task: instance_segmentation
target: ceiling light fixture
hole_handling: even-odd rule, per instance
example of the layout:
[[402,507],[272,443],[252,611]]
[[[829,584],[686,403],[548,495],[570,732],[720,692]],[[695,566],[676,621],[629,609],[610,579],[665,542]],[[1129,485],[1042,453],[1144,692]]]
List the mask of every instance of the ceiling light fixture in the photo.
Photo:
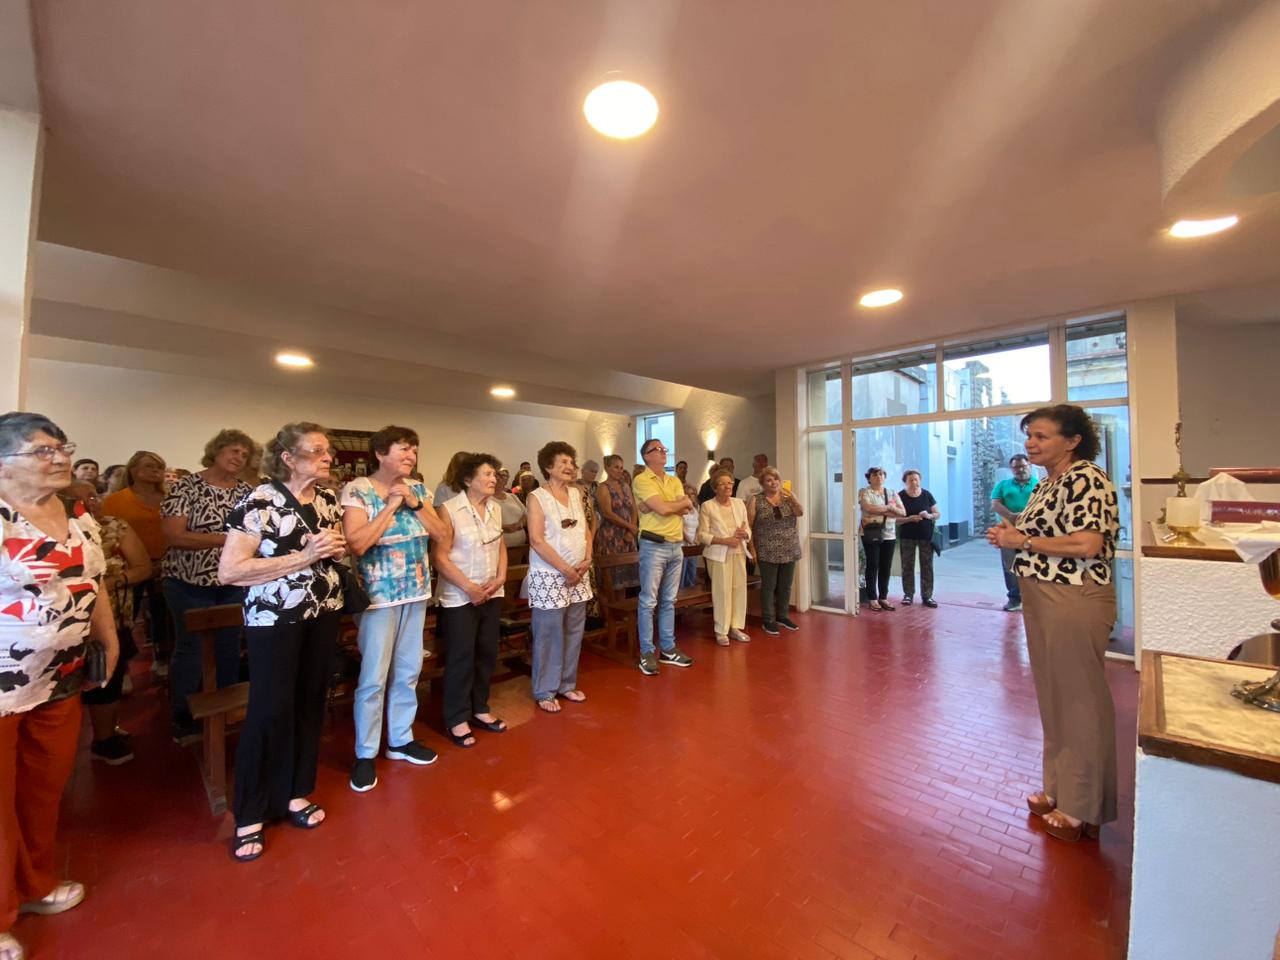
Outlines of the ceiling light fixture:
[[1219,218],[1200,220],[1180,220],[1174,223],[1168,230],[1169,235],[1176,238],[1196,238],[1215,234],[1231,228],[1239,222],[1239,218],[1236,214]]
[[859,304],[865,307],[874,308],[889,306],[902,300],[904,295],[901,290],[893,288],[887,288],[868,292],[859,298]]
[[300,369],[313,367],[314,363],[310,357],[303,354],[291,352],[278,352],[274,360],[281,366]]
[[657,101],[650,91],[637,83],[619,80],[606,83],[596,87],[587,96],[583,105],[583,112],[590,125],[601,134],[616,139],[630,139],[640,136],[652,128],[658,117],[659,110]]
[[515,397],[516,391],[512,388],[508,386],[495,386],[490,389],[490,394],[495,397],[505,399],[509,399]]

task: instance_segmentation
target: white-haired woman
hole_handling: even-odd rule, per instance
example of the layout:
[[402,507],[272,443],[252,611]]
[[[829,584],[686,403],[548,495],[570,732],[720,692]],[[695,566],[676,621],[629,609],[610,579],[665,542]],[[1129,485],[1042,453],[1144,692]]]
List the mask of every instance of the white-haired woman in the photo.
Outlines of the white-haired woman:
[[343,602],[342,578],[336,562],[347,552],[337,496],[320,482],[328,479],[335,454],[323,426],[300,421],[285,425],[268,444],[263,464],[272,480],[254,489],[230,514],[218,569],[221,582],[248,588],[244,596],[245,634],[250,670],[249,702],[237,752],[234,810],[237,827],[230,852],[236,861],[256,860],[264,851],[263,823],[282,816],[297,828],[312,829],[322,824],[326,813],[308,798],[315,787],[326,691]]

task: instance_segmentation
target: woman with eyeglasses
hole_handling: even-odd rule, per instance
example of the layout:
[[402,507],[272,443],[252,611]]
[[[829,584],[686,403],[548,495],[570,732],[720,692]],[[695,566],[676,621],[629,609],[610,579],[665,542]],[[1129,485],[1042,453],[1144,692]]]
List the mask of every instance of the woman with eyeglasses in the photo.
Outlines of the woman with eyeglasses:
[[759,477],[763,492],[754,496],[746,506],[751,535],[749,546],[753,558],[759,566],[761,577],[761,602],[762,628],[765,633],[777,636],[779,625],[793,631],[800,629],[789,617],[790,598],[795,566],[801,555],[797,521],[804,513],[802,506],[790,490],[784,489],[780,473],[774,467],[766,467]]
[[531,493],[527,501],[530,556],[527,591],[532,617],[532,692],[538,707],[548,713],[560,712],[557,696],[572,702],[582,702],[587,696],[576,687],[578,665],[588,603],[593,596],[588,575],[592,561],[592,532],[588,524],[581,491],[572,484],[576,476],[576,450],[568,443],[556,441],[546,444],[537,454],[537,464],[547,483]]
[[468,454],[458,466],[457,475],[463,491],[438,508],[445,531],[432,542],[433,561],[441,578],[437,634],[444,645],[443,707],[446,736],[456,745],[467,748],[476,745],[471,722],[493,733],[505,732],[507,726],[489,710],[490,681],[496,662],[500,638],[500,619],[507,565],[501,508],[494,498],[501,463],[486,452]]
[[0,957],[20,960],[24,950],[10,931],[20,913],[53,915],[75,907],[86,896],[83,884],[57,880],[55,846],[60,800],[74,763],[79,732],[88,640],[103,644],[106,676],[113,674],[119,650],[110,603],[99,602],[105,565],[96,522],[79,507],[70,511],[57,495],[69,485],[75,447],[57,425],[40,414],[11,412],[0,416]]
[[163,595],[161,581],[162,559],[167,548],[161,517],[161,507],[165,498],[164,480],[166,465],[160,454],[140,449],[131,456],[123,471],[116,474],[102,503],[102,511],[105,516],[117,517],[127,522],[143,541],[152,564],[152,577],[135,587],[134,611],[142,610],[145,597],[150,642],[154,659],[153,669],[157,677],[167,677],[173,649],[169,611]]
[[263,827],[267,820],[284,817],[295,827],[313,830],[325,820],[325,811],[308,798],[315,787],[327,685],[336,644],[343,601],[342,579],[337,563],[347,552],[337,495],[320,484],[328,478],[335,455],[324,428],[312,422],[287,423],[267,444],[263,465],[272,480],[257,487],[230,512],[218,570],[221,582],[245,587],[245,637],[250,669],[249,706],[237,749],[234,808],[236,830],[231,843],[231,856],[241,863],[258,859],[264,851]]

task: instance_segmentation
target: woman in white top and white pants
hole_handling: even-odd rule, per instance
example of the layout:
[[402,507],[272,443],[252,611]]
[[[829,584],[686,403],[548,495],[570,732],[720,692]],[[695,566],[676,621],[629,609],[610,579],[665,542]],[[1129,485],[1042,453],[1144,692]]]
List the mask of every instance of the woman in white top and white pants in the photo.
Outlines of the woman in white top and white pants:
[[711,478],[715,497],[703,503],[699,510],[698,540],[704,545],[703,555],[712,585],[715,636],[717,645],[728,646],[730,637],[741,642],[748,642],[751,638],[744,632],[746,611],[746,587],[745,544],[751,537],[745,504],[732,496],[734,478],[728,470],[720,470]]
[[459,465],[458,479],[463,485],[462,492],[445,501],[437,510],[446,527],[445,535],[432,538],[432,561],[441,578],[438,594],[437,635],[445,646],[443,709],[446,735],[459,747],[475,746],[472,721],[490,732],[505,732],[507,726],[490,712],[488,698],[500,640],[500,618],[507,563],[500,507],[493,497],[500,463],[487,453],[468,454]]
[[537,454],[538,466],[548,483],[533,491],[527,500],[530,553],[526,588],[532,615],[532,692],[539,707],[548,713],[560,712],[557,695],[575,703],[587,699],[575,685],[588,602],[593,597],[588,575],[592,560],[592,532],[588,526],[581,490],[571,484],[576,476],[576,451],[567,443],[557,441],[545,445]]

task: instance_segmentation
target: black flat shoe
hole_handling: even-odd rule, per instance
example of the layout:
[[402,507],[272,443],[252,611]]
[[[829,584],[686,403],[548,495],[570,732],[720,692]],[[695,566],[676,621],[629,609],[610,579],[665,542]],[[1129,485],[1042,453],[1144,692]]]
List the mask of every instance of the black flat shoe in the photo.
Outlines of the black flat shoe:
[[477,725],[486,730],[493,733],[499,733],[506,732],[508,728],[504,721],[497,719],[491,722],[485,721],[477,717],[473,717],[472,722]]
[[310,818],[317,812],[322,812],[322,808],[317,803],[310,803],[305,807],[298,811],[291,810],[287,811],[286,818],[292,826],[302,829],[317,829],[324,821],[311,822]]

